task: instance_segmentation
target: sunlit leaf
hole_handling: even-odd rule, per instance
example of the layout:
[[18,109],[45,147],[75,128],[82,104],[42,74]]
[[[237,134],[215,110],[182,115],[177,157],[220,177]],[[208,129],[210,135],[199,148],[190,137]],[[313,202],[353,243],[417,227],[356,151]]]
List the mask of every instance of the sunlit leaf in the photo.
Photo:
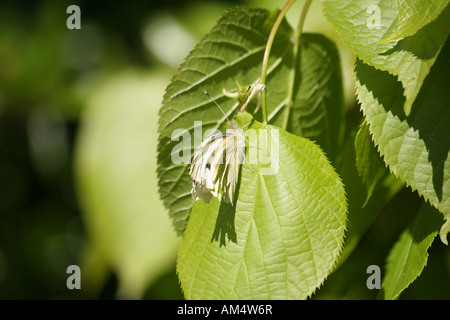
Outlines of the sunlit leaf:
[[258,146],[263,153],[270,149],[271,159],[278,164],[271,163],[271,168],[278,168],[271,171],[260,163],[252,165],[253,172],[247,164],[243,164],[237,206],[226,205],[214,198],[209,205],[199,200],[194,205],[179,253],[177,268],[183,291],[188,299],[305,299],[319,287],[335,265],[342,247],[345,228],[347,207],[345,193],[341,180],[321,150],[310,141],[270,125],[256,129],[262,137]]
[[450,72],[450,43],[447,42],[426,80],[417,98],[410,115],[406,116],[403,110],[404,99],[401,86],[395,77],[386,72],[380,71],[359,61],[356,66],[357,84],[357,93],[373,139],[384,159],[393,173],[409,185],[446,216],[450,211],[450,159],[448,155],[450,148],[450,115],[448,104],[450,97],[447,88]]
[[423,27],[432,21],[436,19],[449,3],[449,0],[396,0],[398,4],[398,10],[399,10],[397,26],[396,30],[386,38],[381,41],[384,42],[399,40],[414,34]]
[[[450,32],[450,5],[434,20],[426,25],[412,35],[398,41],[383,43],[379,41],[396,29],[397,21],[405,10],[397,8],[397,1],[385,0],[376,1],[370,0],[323,0],[325,14],[335,26],[345,45],[353,50],[360,60],[380,70],[386,71],[398,77],[404,89],[403,93],[406,98],[403,102],[404,112],[408,115],[426,76],[427,76]],[[424,11],[414,12],[414,16],[424,16]]]

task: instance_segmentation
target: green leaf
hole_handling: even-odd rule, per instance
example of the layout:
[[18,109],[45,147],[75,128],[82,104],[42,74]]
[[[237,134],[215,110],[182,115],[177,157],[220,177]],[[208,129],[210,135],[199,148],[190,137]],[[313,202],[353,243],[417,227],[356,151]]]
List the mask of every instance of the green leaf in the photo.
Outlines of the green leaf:
[[449,0],[397,0],[399,13],[398,18],[397,29],[386,38],[382,40],[382,42],[397,41],[414,34],[423,27],[429,23],[435,20],[448,4]]
[[447,42],[432,70],[428,76],[414,104],[410,115],[406,116],[402,108],[404,100],[400,84],[395,77],[386,72],[378,70],[359,61],[356,62],[357,93],[373,139],[383,157],[385,162],[394,174],[409,185],[446,216],[450,213],[450,159],[448,155],[450,147],[450,115],[448,102],[450,98],[447,88],[450,72],[450,43]]
[[364,121],[361,125],[359,130],[355,138],[356,164],[357,169],[367,190],[367,194],[366,199],[363,205],[364,206],[370,198],[378,182],[382,179],[386,172],[386,169],[384,163],[377,152],[371,138],[368,124]]
[[323,36],[318,34],[302,34],[298,50],[297,61],[291,63],[288,55],[285,62],[290,69],[286,75],[274,76],[276,83],[269,82],[269,89],[281,91],[285,88],[293,87],[293,99],[292,104],[286,102],[287,91],[280,98],[281,104],[277,104],[275,108],[269,112],[269,122],[274,124],[294,134],[311,139],[321,146],[331,161],[334,163],[343,143],[345,106],[343,96],[343,89],[339,56],[334,43]]
[[[206,89],[217,101],[225,111],[229,118],[242,101],[228,97],[223,91],[230,93],[245,93],[249,85],[254,83],[259,77],[264,50],[270,30],[278,11],[271,12],[261,9],[241,8],[227,12],[217,24],[196,46],[183,63],[167,88],[160,114],[159,127],[158,168],[159,190],[165,205],[169,210],[175,228],[179,234],[183,233],[186,226],[193,200],[190,194],[191,184],[187,170],[189,163],[175,164],[169,160],[174,147],[183,141],[171,135],[178,129],[186,129],[195,140],[190,151],[199,144],[203,137],[195,137],[195,128],[194,121],[202,121],[202,132],[208,129],[217,128],[225,129],[226,119],[220,111],[203,93]],[[321,35],[303,34],[297,51],[291,39],[294,33],[287,23],[283,22],[278,30],[271,53],[266,87],[269,122],[295,134],[310,138],[320,144],[333,163],[343,140],[343,130],[342,121],[344,113],[339,57],[333,43]],[[257,103],[253,103],[248,108],[251,112]],[[261,111],[255,117],[261,121]]]
[[[278,169],[265,174],[266,166],[252,164],[253,172],[246,163],[242,165],[239,197],[235,206],[226,205],[215,198],[208,204],[198,200],[194,205],[179,253],[177,269],[182,288],[187,299],[305,299],[319,287],[335,265],[343,245],[347,207],[345,193],[341,180],[319,147],[307,139],[296,136],[270,125],[259,128],[256,124],[256,131],[260,136],[258,147],[259,152],[270,150],[271,160],[278,162]],[[251,152],[248,147],[247,154]]]
[[103,260],[118,276],[119,298],[140,298],[148,284],[157,279],[174,261],[179,242],[174,234],[162,202],[158,199],[156,179],[156,126],[159,98],[163,93],[163,86],[168,77],[164,75],[144,75],[133,72],[125,72],[113,77],[97,89],[88,103],[79,133],[76,152],[76,171],[79,197],[82,207],[83,219],[87,229],[90,246],[95,255]]
[[439,233],[440,234],[440,238],[443,244],[448,245],[447,236],[449,232],[450,234],[450,215],[447,215],[444,217],[445,221],[442,226]]
[[[403,103],[405,112],[408,115],[419,91],[450,31],[450,6],[447,6],[437,19],[425,25],[414,34],[401,40],[393,42],[379,43],[385,36],[395,30],[397,22],[402,11],[397,7],[397,3],[390,0],[380,0],[375,3],[371,0],[323,0],[323,6],[326,16],[335,26],[345,45],[354,51],[359,58],[367,64],[396,76],[403,86],[406,99]],[[423,12],[414,13],[414,15],[423,15]]]
[[438,233],[439,227],[442,222],[439,212],[435,209],[424,203],[421,207],[416,217],[402,234],[391,250],[387,259],[386,274],[382,284],[382,289],[381,293],[384,299],[397,299],[402,292],[419,276],[426,265],[428,258],[427,252],[433,241]]

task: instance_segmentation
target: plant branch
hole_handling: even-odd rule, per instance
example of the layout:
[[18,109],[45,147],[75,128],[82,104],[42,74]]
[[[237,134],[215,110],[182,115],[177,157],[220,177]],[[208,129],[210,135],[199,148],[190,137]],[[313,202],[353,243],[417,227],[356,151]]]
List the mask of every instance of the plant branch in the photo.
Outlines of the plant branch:
[[307,12],[311,3],[311,0],[306,0],[302,10],[299,22],[297,27],[296,34],[296,38],[297,42],[299,40],[302,33],[303,27]]

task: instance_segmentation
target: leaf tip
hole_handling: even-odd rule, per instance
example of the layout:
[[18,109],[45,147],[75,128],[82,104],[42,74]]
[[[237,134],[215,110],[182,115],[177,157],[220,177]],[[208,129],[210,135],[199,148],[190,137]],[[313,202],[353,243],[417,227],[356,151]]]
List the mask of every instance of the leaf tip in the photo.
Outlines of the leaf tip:
[[448,246],[448,243],[447,236],[450,231],[450,216],[445,216],[444,218],[446,221],[442,226],[439,233],[440,238],[442,243],[443,243]]

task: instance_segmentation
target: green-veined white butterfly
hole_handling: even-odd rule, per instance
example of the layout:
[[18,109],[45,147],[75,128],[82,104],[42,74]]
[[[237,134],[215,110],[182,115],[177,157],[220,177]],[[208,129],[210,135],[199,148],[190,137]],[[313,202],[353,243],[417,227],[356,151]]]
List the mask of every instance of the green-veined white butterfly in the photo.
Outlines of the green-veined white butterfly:
[[[189,170],[190,176],[193,186],[191,192],[195,201],[203,198],[205,203],[209,203],[213,196],[221,200],[223,192],[223,198],[225,202],[233,204],[239,173],[240,165],[245,157],[245,143],[246,139],[243,135],[243,128],[241,132],[234,121],[229,122],[229,127],[225,133],[216,133],[209,136],[204,140],[196,151],[191,159],[191,164]],[[226,116],[222,109],[214,99],[206,92],[205,92],[224,114]]]

